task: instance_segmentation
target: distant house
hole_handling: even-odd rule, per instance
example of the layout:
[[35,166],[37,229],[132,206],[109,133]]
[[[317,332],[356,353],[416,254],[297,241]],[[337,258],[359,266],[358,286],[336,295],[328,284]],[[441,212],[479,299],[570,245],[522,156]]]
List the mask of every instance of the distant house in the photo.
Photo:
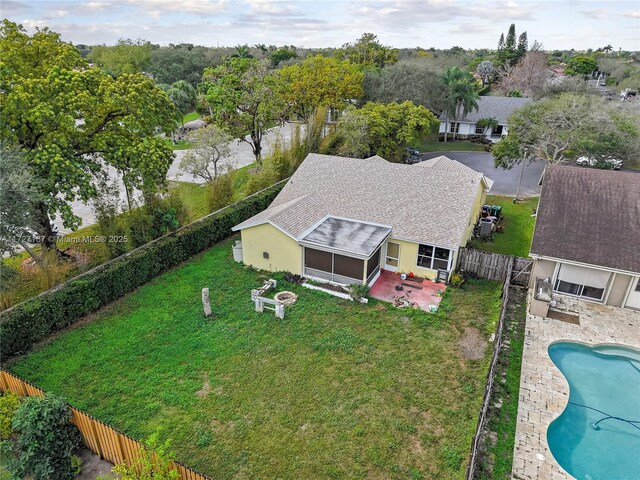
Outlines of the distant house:
[[[514,97],[492,96],[481,96],[478,101],[478,109],[471,112],[456,122],[452,119],[447,117],[444,111],[440,116],[440,133],[441,138],[446,131],[450,134],[456,133],[458,137],[465,138],[472,136],[483,136],[493,142],[499,141],[502,137],[507,135],[507,121],[509,117],[515,110],[524,106],[534,100],[530,98]],[[492,128],[486,129],[478,125],[479,120],[489,118],[495,119],[498,124],[496,128]]]
[[554,295],[564,295],[590,301],[640,310],[640,173],[611,171],[576,167],[549,165],[544,173],[542,190],[530,255],[535,259],[532,278],[548,278]]
[[281,192],[267,209],[234,227],[242,235],[242,258],[244,263],[267,271],[287,271],[314,279],[342,284],[373,284],[383,269],[414,274],[434,280],[439,272],[447,276],[455,267],[459,248],[466,245],[471,236],[492,181],[460,163],[442,156],[413,165],[391,163],[378,156],[365,159],[309,154]]

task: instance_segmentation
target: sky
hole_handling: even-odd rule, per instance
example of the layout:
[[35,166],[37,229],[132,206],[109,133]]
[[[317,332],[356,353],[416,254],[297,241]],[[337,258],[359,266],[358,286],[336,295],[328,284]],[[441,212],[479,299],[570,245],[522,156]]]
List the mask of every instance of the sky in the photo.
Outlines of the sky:
[[518,35],[526,29],[530,45],[535,40],[541,42],[545,49],[594,49],[611,44],[615,50],[640,50],[640,0],[526,0],[516,1],[490,0],[291,0],[287,1],[247,0],[0,0],[0,15],[22,25],[32,33],[36,27],[47,27],[61,34],[63,38],[76,44],[114,44],[119,38],[144,39],[158,44],[187,43],[209,46],[233,46],[239,44],[294,45],[307,48],[336,47],[355,40],[365,32],[375,33],[383,44],[395,47],[449,48],[456,45],[465,48],[496,48],[500,33],[506,32],[511,23],[515,23]]

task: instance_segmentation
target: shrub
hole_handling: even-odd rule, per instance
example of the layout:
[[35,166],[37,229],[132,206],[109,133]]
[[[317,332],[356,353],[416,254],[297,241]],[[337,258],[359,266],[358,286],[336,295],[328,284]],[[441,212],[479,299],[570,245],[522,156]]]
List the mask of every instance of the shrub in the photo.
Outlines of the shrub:
[[453,287],[458,288],[462,286],[464,282],[464,278],[460,272],[453,272],[449,281],[449,285]]
[[227,173],[218,177],[211,183],[208,195],[208,201],[209,211],[215,211],[228,205],[232,202],[234,190],[233,187],[234,180],[231,174]]
[[12,425],[12,421],[16,411],[20,404],[20,399],[17,395],[10,392],[5,392],[0,398],[0,440],[7,440],[14,431]]
[[74,451],[80,446],[81,436],[77,429],[71,422],[71,411],[64,401],[52,395],[48,395],[44,397],[27,397],[16,411],[13,421],[13,426],[17,433],[16,450],[16,459],[9,462],[9,468],[13,476],[19,478],[32,478],[36,480],[65,480],[74,478],[76,467],[72,459]]
[[33,344],[54,332],[66,327],[82,317],[106,305],[194,255],[207,249],[230,235],[232,227],[265,209],[279,192],[283,185],[279,184],[217,212],[213,213],[182,228],[102,265],[32,299],[2,313],[0,317],[0,337],[2,341],[2,360],[29,350]]
[[[175,480],[180,478],[178,471],[170,466],[174,459],[174,453],[169,451],[169,441],[160,444],[157,433],[150,436],[143,447],[141,447],[137,460],[130,466],[125,463],[119,464],[112,469],[112,473],[116,474],[118,480]],[[112,477],[98,477],[98,480],[112,480]]]
[[364,298],[366,298],[369,292],[369,288],[367,285],[359,284],[354,284],[349,287],[349,294],[354,300],[359,301]]

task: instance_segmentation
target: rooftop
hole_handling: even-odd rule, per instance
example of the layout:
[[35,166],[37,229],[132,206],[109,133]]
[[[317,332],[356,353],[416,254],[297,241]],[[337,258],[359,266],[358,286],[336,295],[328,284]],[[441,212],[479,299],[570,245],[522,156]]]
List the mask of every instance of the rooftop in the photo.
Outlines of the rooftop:
[[[533,98],[519,97],[489,96],[481,96],[478,100],[478,109],[468,113],[464,118],[459,119],[460,122],[469,122],[474,123],[483,118],[495,118],[499,124],[507,124],[508,117],[512,114],[515,109],[520,108],[533,101]],[[446,115],[443,113],[440,117],[441,120],[446,120]]]
[[531,250],[532,254],[625,271],[640,273],[640,173],[603,170],[580,167],[549,165],[545,172]]
[[373,254],[380,244],[384,241],[391,231],[390,227],[383,226],[332,217],[329,217],[324,220],[310,232],[299,241],[304,244],[308,244],[325,247],[350,253],[368,258]]
[[482,174],[446,157],[440,157],[413,165],[391,163],[377,156],[366,159],[356,159],[310,153],[268,209],[234,227],[237,230],[265,223],[270,223],[297,240],[306,235],[310,228],[330,216],[364,223],[391,226],[393,237],[410,241],[423,242],[446,248],[456,248],[462,244],[469,224],[469,215],[475,203],[480,185],[487,190],[493,183]]

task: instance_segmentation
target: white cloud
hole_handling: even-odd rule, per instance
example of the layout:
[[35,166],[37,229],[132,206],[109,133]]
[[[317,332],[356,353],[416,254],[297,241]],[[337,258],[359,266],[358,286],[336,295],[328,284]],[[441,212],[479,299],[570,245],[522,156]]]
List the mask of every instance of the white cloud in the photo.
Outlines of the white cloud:
[[600,20],[608,17],[610,13],[605,10],[588,10],[590,11],[586,11],[580,12],[584,15],[588,17],[593,19]]
[[633,18],[640,18],[640,10],[635,10],[637,11],[629,11],[624,13],[623,16]]
[[250,6],[251,10],[251,13],[278,14],[284,14],[293,13],[295,10],[290,2],[280,2],[269,0],[245,0],[246,4]]
[[203,15],[210,15],[224,11],[225,7],[225,0],[128,0],[127,3],[135,6],[154,16],[160,16],[167,12],[179,12]]

